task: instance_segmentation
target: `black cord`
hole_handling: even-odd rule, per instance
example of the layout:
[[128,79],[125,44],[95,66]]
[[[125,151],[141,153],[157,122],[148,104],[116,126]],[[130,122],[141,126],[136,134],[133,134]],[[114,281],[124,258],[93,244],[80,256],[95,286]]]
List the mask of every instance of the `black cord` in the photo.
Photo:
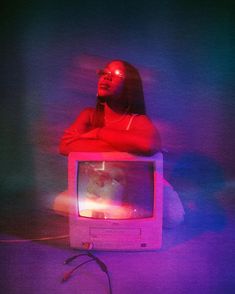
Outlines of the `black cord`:
[[69,258],[64,261],[64,264],[68,264],[77,258],[81,256],[86,256],[90,257],[90,259],[86,261],[85,261],[74,268],[70,271],[64,274],[62,281],[63,282],[67,281],[76,270],[85,264],[92,261],[95,261],[96,263],[100,268],[106,275],[108,279],[109,289],[109,293],[112,294],[111,280],[107,267],[103,261],[102,261],[97,257],[89,251],[85,252],[87,253],[83,253],[76,255],[75,255]]
[[64,261],[64,264],[68,264],[78,257],[83,256],[88,256],[88,254],[87,253],[83,253],[81,254],[75,255],[69,258]]
[[85,264],[86,264],[95,260],[92,259],[88,259],[90,260],[85,261],[72,269],[72,270],[64,274],[61,282],[64,282],[68,280],[76,270]]
[[87,254],[88,256],[94,259],[101,269],[102,271],[106,273],[107,271],[107,266],[97,257],[90,252],[88,250]]
[[94,259],[101,269],[106,274],[108,279],[109,289],[110,294],[112,294],[111,280],[110,277],[107,267],[104,263],[103,261],[102,261],[97,257],[90,252],[88,250],[87,255]]

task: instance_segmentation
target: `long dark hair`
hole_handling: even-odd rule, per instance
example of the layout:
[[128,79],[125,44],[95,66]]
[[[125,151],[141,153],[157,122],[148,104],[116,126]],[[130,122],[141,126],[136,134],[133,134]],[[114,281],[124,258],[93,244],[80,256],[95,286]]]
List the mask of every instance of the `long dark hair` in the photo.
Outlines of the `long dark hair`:
[[[129,114],[146,114],[144,96],[142,82],[140,75],[138,71],[134,66],[127,62],[122,60],[113,60],[107,64],[114,62],[120,62],[124,65],[125,69],[125,77],[123,90],[119,98],[118,103],[121,103],[123,111]],[[94,128],[98,127],[102,127],[104,124],[104,102],[101,97],[97,97],[96,110],[94,114],[92,125]]]

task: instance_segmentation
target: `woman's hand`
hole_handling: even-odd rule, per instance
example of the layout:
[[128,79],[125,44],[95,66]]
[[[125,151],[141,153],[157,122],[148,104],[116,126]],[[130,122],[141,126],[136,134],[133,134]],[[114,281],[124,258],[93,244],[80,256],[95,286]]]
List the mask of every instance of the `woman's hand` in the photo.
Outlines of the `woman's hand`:
[[62,135],[62,140],[65,144],[69,144],[74,141],[80,138],[81,134],[79,133],[77,129],[69,129],[71,130],[67,130],[65,131],[63,137]]

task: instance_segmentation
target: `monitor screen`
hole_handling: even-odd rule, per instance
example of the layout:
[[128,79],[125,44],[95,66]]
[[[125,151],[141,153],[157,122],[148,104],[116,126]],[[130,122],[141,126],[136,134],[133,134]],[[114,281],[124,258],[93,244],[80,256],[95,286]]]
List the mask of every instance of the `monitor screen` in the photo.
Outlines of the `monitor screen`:
[[83,161],[78,163],[77,174],[78,215],[82,217],[101,219],[131,219],[148,218],[153,216],[154,204],[154,166],[153,162],[145,161],[107,161]]

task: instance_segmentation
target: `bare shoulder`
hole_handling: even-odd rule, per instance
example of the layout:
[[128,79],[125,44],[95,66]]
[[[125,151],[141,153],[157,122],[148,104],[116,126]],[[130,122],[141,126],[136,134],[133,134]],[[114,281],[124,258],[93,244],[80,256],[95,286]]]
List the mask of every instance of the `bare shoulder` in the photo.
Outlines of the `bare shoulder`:
[[83,109],[79,114],[76,119],[76,121],[82,121],[86,122],[91,120],[94,113],[95,109],[91,107],[87,107]]
[[85,108],[80,112],[79,116],[90,116],[94,114],[95,110],[96,109],[91,107],[87,107]]
[[89,128],[90,122],[91,124],[92,119],[95,109],[91,107],[86,107],[88,108],[83,109],[76,118],[74,122],[72,124],[69,129],[78,129],[83,132],[88,126]]
[[136,130],[146,129],[144,130],[149,129],[155,129],[155,127],[153,123],[150,118],[146,115],[135,115],[133,118],[132,125],[132,129],[138,129]]

